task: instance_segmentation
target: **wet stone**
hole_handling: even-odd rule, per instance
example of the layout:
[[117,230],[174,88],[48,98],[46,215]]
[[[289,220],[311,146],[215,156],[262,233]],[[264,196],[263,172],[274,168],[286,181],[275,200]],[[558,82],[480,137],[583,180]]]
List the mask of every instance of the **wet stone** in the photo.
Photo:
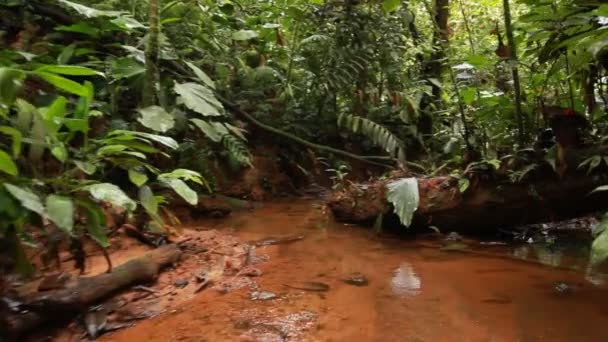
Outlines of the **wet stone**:
[[266,291],[256,291],[251,293],[251,300],[270,300],[278,298],[278,295],[274,293]]
[[355,272],[343,278],[342,281],[346,283],[347,284],[355,286],[365,286],[369,285],[369,281],[367,277],[363,274],[359,272]]
[[179,279],[175,281],[173,285],[177,288],[183,288],[187,286],[189,282],[187,279]]

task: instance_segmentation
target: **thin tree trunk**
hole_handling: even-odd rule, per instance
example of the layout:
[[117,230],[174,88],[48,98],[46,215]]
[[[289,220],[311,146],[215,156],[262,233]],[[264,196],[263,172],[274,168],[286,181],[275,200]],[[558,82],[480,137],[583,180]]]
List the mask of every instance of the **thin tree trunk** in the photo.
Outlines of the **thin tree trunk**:
[[418,126],[420,132],[427,135],[432,133],[432,115],[428,112],[432,109],[439,110],[443,108],[443,103],[441,97],[442,89],[438,83],[445,68],[444,60],[446,56],[445,48],[449,40],[448,30],[449,8],[449,0],[435,0],[434,7],[430,11],[432,16],[434,29],[432,41],[435,49],[428,60],[425,64],[423,70],[424,77],[428,80],[434,79],[430,84],[432,88],[432,98],[424,98],[421,107],[421,118]]
[[518,63],[517,49],[514,37],[509,0],[503,0],[504,14],[505,28],[509,47],[511,54],[510,59],[514,64],[512,67],[512,75],[514,84],[515,98],[515,109],[518,131],[518,143],[522,146],[525,142],[526,133],[524,127],[524,117],[522,107],[522,101],[521,86],[518,67],[517,63]]
[[159,21],[160,1],[162,0],[150,0],[149,5],[149,25],[148,40],[146,45],[145,54],[146,69],[143,93],[143,106],[149,106],[158,104],[159,98],[159,83],[160,79],[158,66],[160,51],[159,45],[160,27]]

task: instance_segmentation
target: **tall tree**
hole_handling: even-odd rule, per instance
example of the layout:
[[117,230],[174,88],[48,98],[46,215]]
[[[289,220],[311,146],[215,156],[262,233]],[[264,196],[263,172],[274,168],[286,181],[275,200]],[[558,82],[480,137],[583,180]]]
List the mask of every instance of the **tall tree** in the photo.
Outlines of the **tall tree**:
[[521,86],[519,74],[517,49],[514,37],[511,15],[510,4],[509,0],[503,0],[504,16],[505,27],[509,48],[510,46],[510,59],[512,63],[512,75],[514,84],[515,100],[515,109],[518,131],[518,143],[522,146],[525,141],[524,120],[522,106],[522,101]]
[[145,60],[146,66],[145,83],[143,89],[143,106],[149,106],[158,104],[159,98],[159,86],[160,81],[159,70],[159,64],[160,49],[159,45],[160,27],[159,19],[160,3],[161,0],[149,0],[149,27],[148,38],[145,51]]
[[439,81],[445,68],[446,47],[449,40],[448,24],[449,16],[449,0],[435,0],[432,8],[426,7],[432,18],[434,27],[432,40],[433,44],[433,52],[425,62],[423,66],[423,78],[429,81],[432,88],[432,96],[425,96],[421,102],[421,115],[418,125],[418,129],[422,135],[432,135],[432,118],[431,111],[443,108],[443,103],[441,97],[442,89]]

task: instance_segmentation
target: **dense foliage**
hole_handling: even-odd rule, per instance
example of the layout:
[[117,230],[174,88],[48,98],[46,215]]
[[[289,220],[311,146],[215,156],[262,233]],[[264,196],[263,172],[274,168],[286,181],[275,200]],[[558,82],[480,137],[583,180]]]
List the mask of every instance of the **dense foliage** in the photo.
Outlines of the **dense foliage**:
[[[197,204],[197,193],[213,191],[213,178],[208,176],[212,160],[223,160],[234,166],[249,167],[252,163],[247,131],[272,134],[282,144],[303,144],[322,150],[334,165],[335,179],[344,182],[343,157],[379,164],[397,163],[431,174],[450,170],[466,192],[474,171],[508,167],[507,174],[516,183],[547,166],[563,176],[567,150],[553,126],[558,144],[545,144],[544,130],[558,117],[576,114],[591,126],[584,138],[601,144],[606,128],[608,48],[606,44],[608,5],[590,1],[464,0],[263,0],[5,0],[0,5],[0,230],[24,269],[28,267],[21,246],[56,239],[57,232],[75,246],[87,236],[107,248],[105,217],[98,203],[109,203],[135,215],[146,212],[148,228],[161,232],[169,215],[165,188],[173,190],[188,203]],[[579,167],[595,173],[608,167],[608,156],[598,153],[584,161]],[[533,147],[536,158],[528,158]]]

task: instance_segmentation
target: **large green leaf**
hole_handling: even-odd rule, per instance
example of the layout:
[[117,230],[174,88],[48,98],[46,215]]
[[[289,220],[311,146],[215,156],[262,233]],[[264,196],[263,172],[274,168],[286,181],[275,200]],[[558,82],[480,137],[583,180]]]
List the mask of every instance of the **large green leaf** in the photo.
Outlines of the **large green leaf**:
[[128,176],[131,182],[135,185],[139,187],[140,187],[145,184],[148,180],[148,179],[147,175],[131,168],[131,169],[128,170]]
[[139,191],[139,199],[142,206],[148,213],[154,216],[158,216],[158,202],[149,186],[142,186]]
[[124,208],[130,211],[135,210],[137,206],[136,202],[135,202],[130,198],[117,186],[113,184],[109,183],[101,183],[88,186],[86,188],[94,199],[101,201],[107,202],[117,207]]
[[9,183],[4,183],[4,186],[12,196],[20,202],[22,206],[42,216],[46,215],[44,207],[38,195],[28,189],[22,188]]
[[172,149],[177,149],[179,146],[177,142],[173,138],[165,136],[158,135],[142,132],[123,130],[114,130],[107,134],[108,136],[116,139],[123,138],[127,139],[130,137],[139,137],[144,139],[147,141],[154,141],[166,146]]
[[48,218],[60,228],[68,234],[72,234],[74,223],[74,205],[71,198],[62,196],[54,195],[49,195],[46,199],[46,203]]
[[164,173],[159,175],[159,180],[168,179],[180,179],[188,181],[193,181],[197,183],[202,184],[202,175],[198,172],[186,169],[176,169],[168,173]]
[[188,82],[190,83],[175,83],[174,89],[177,94],[180,95],[179,100],[188,108],[204,116],[220,116],[223,108],[221,104],[210,89],[205,86],[198,84]]
[[139,75],[143,75],[146,69],[144,65],[136,61],[132,58],[126,57],[122,57],[124,58],[119,58],[112,61],[111,66],[112,72],[111,76],[116,79],[120,79],[133,77]]
[[196,192],[189,187],[185,182],[180,179],[170,178],[164,178],[161,182],[170,187],[187,202],[192,205],[196,205],[198,202],[198,196]]
[[175,121],[172,115],[167,112],[163,107],[157,106],[150,106],[138,110],[141,116],[137,120],[144,126],[155,131],[163,133],[169,130],[174,127]]
[[80,66],[62,65],[45,65],[38,68],[34,72],[45,72],[64,75],[79,76],[92,76],[96,75],[100,76],[104,76],[104,74],[89,68]]
[[417,210],[419,203],[419,193],[418,182],[416,178],[404,178],[387,184],[387,200],[394,205],[394,212],[399,216],[401,223],[408,228],[411,224],[414,212]]
[[191,122],[202,131],[205,136],[206,136],[214,142],[220,142],[222,139],[223,134],[217,131],[215,127],[209,122],[204,120],[198,119],[190,119]]
[[73,94],[80,96],[87,97],[88,93],[87,89],[82,85],[76,82],[53,73],[46,72],[40,71],[36,71],[35,74],[49,83],[60,89]]
[[13,160],[11,158],[9,154],[2,150],[0,150],[0,171],[1,171],[12,176],[15,176],[19,174],[17,166]]
[[116,11],[107,11],[99,10],[89,7],[73,2],[66,0],[58,0],[60,4],[61,4],[76,11],[79,14],[88,18],[105,17],[117,17],[123,14],[122,12]]
[[205,85],[211,89],[215,89],[215,84],[211,78],[203,71],[199,68],[193,64],[189,62],[185,62],[191,70],[192,69],[195,74]]

